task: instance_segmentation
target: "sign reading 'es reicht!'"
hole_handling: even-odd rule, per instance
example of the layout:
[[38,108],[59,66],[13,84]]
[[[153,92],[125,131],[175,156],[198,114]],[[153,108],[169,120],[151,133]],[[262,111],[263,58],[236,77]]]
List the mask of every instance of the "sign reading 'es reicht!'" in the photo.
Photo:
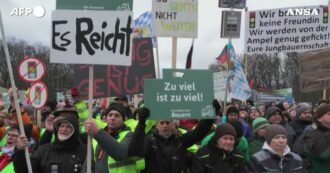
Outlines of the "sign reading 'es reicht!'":
[[132,11],[91,11],[69,10],[57,10],[52,12],[52,41],[50,55],[50,62],[55,63],[91,64],[131,65],[131,47],[132,37],[131,39],[132,30],[131,26],[132,20]]

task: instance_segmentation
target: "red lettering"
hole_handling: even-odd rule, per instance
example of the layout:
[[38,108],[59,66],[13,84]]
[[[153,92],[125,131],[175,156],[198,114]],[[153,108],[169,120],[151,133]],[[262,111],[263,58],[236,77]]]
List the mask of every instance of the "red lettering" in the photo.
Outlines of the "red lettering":
[[101,96],[104,97],[104,95],[105,97],[104,92],[97,92],[99,91],[97,90],[101,88],[98,86],[101,86],[97,84],[105,82],[104,81],[104,79],[94,79],[94,80],[93,84],[94,82],[93,89],[94,89],[93,92],[93,97]]
[[[119,76],[118,78],[108,78],[107,85],[107,93],[109,97],[111,95],[111,91],[113,91],[110,89],[113,89],[115,93],[115,95],[120,95],[121,93],[121,79]],[[117,83],[114,83],[113,80],[116,80],[117,79]]]
[[78,86],[78,90],[79,94],[83,97],[87,97],[88,95],[88,91],[89,81],[90,80],[86,79],[81,81],[80,82]]
[[131,94],[138,93],[139,89],[139,78],[138,76],[134,76],[134,82],[131,83],[134,85],[133,88],[129,89],[131,88],[127,88],[129,87],[128,84],[130,81],[128,81],[133,79],[129,78],[131,79],[128,79],[127,75],[124,79],[124,88],[125,92]]
[[137,51],[136,54],[133,54],[136,56],[137,60],[138,61],[140,66],[147,66],[151,61],[153,57],[153,54],[152,49],[145,49],[140,47],[147,45],[145,44],[148,44],[148,40],[143,40],[141,41],[140,41],[136,47]]

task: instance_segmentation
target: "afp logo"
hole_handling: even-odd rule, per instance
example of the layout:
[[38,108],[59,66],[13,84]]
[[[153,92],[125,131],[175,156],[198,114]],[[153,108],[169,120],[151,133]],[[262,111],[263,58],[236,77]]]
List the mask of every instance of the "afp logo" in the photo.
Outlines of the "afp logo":
[[10,13],[10,16],[29,16],[33,14],[37,17],[40,18],[44,16],[46,12],[44,8],[41,6],[37,6],[33,8],[25,7],[23,7],[13,8]]

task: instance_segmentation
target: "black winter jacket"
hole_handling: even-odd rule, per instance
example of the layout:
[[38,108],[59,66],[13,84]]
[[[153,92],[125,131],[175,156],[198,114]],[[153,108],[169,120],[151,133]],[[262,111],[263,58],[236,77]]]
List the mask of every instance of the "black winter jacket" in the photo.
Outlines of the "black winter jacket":
[[190,171],[192,173],[219,173],[217,172],[226,173],[237,173],[244,172],[245,165],[244,158],[242,154],[235,150],[231,152],[227,152],[221,149],[217,148],[214,144],[210,143],[209,144],[203,147],[194,155],[191,168]]
[[129,155],[132,156],[145,157],[145,173],[182,173],[187,167],[187,148],[198,142],[204,138],[209,132],[214,120],[201,120],[198,125],[195,129],[180,136],[171,135],[167,138],[160,136],[157,130],[154,130],[150,136],[146,137],[144,132],[145,124],[144,122],[139,122],[132,139],[128,151]]
[[[79,137],[79,125],[77,117],[75,116],[67,116],[63,119],[59,120],[54,123],[54,131],[56,135],[58,131],[58,127],[61,122],[66,122],[72,125],[74,129],[73,135],[68,139],[64,141],[59,141],[57,135],[53,144],[45,144],[41,146],[30,156],[33,173],[51,173],[51,167],[57,167],[59,173],[80,173],[86,157],[87,153],[87,149],[86,145],[80,142]],[[26,173],[28,172],[25,158],[25,154],[24,150],[20,150],[15,147],[15,152],[13,156],[13,162],[16,173]]]

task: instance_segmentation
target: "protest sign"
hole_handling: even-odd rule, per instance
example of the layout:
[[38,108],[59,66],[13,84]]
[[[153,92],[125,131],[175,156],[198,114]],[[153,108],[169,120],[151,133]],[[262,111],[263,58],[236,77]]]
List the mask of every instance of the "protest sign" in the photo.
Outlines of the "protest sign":
[[245,8],[246,2],[246,0],[219,0],[219,7],[224,8],[236,8],[241,9]]
[[39,81],[34,83],[33,83],[30,89],[28,94],[29,96],[29,101],[33,107],[39,109],[43,107],[47,100],[48,96],[47,88],[45,84],[43,82]]
[[241,12],[239,11],[222,11],[222,15],[221,30],[221,38],[239,38],[240,36],[241,16]]
[[[200,119],[215,118],[215,113],[212,104],[214,97],[214,92],[212,72],[208,70],[179,70],[163,69],[163,79],[145,79],[144,96],[144,100],[145,106],[151,110],[151,119]],[[177,73],[181,73],[181,76],[177,77]]]
[[45,74],[46,68],[45,70],[45,65],[39,58],[30,56],[32,57],[26,57],[18,63],[18,74],[21,80],[28,82],[34,82],[40,80]]
[[198,0],[152,0],[152,35],[162,37],[177,37],[196,38],[198,33]]
[[[151,38],[140,38],[138,39],[133,39],[132,62],[132,66],[116,66],[96,65],[94,71],[94,92],[93,94],[94,98],[98,98],[105,97],[122,95],[127,94],[135,94],[143,92],[143,78],[155,78],[155,72],[154,59],[152,47],[152,42]],[[76,65],[74,71],[74,80],[75,86],[78,90],[81,96],[85,98],[88,96],[88,66],[84,65]]]
[[246,13],[245,46],[245,52],[249,54],[258,53],[292,52],[299,52],[320,49],[329,47],[330,41],[330,32],[328,18],[328,6],[312,6],[308,7],[298,7],[275,9],[255,11],[250,11]]
[[214,87],[214,98],[220,100],[222,100],[222,102],[225,98],[226,84],[226,80],[227,76],[225,72],[215,72],[217,73],[213,73]]
[[299,75],[303,77],[316,78],[314,79],[322,78],[326,76],[330,73],[330,50],[328,49],[323,49],[323,50],[307,52],[303,56],[299,57],[298,61],[299,65]]
[[132,9],[133,0],[119,0],[121,1],[115,0],[68,0],[56,0],[56,9],[70,9],[87,10],[127,10],[132,11],[133,7]]
[[287,88],[285,89],[266,89],[262,91],[255,91],[254,89],[253,96],[253,100],[256,102],[262,102],[264,103],[274,101],[287,101],[290,103],[294,102],[293,101],[293,95],[292,88]]
[[309,92],[317,91],[325,89],[329,89],[330,87],[330,79],[329,77],[319,78],[321,79],[305,77],[300,76],[300,89],[301,91],[306,93]]
[[131,65],[131,36],[132,30],[131,26],[132,20],[132,11],[93,11],[71,10],[57,10],[52,12],[52,42],[50,54],[50,62],[55,63],[91,64]]

